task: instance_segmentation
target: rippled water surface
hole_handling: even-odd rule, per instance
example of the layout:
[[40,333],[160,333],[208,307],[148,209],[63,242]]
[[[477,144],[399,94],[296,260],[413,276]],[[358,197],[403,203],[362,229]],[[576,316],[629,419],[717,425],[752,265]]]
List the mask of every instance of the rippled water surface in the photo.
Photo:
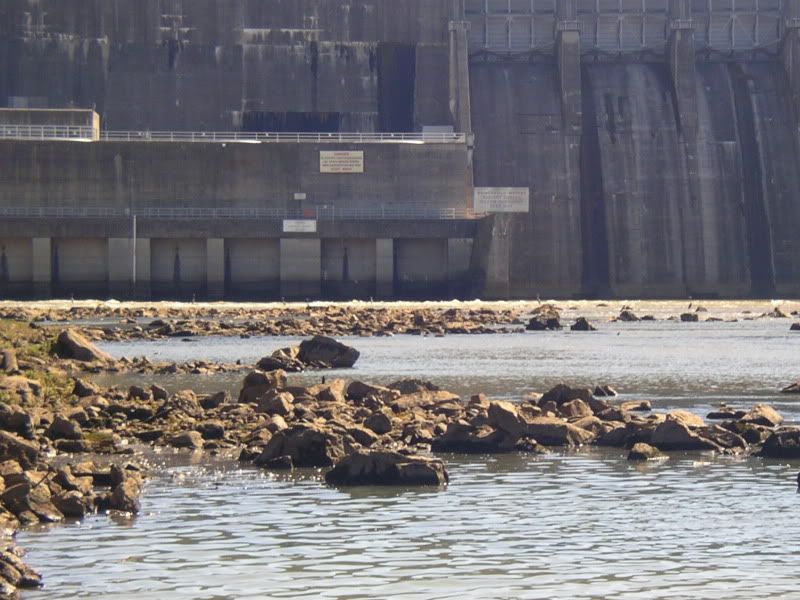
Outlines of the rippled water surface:
[[[644,465],[628,464],[622,451],[590,449],[542,456],[445,456],[452,483],[444,490],[362,489],[335,490],[324,485],[318,472],[310,471],[277,477],[227,461],[167,453],[154,457],[163,463],[145,487],[142,515],[131,521],[98,516],[76,524],[24,531],[19,537],[31,564],[43,571],[48,588],[25,598],[420,598],[797,598],[800,535],[799,498],[793,482],[800,464],[680,453],[666,461]],[[791,397],[779,397],[777,389],[799,376],[800,335],[789,335],[787,321],[685,324],[673,323],[607,324],[596,334],[553,333],[517,335],[373,338],[349,340],[363,352],[356,370],[337,375],[384,382],[404,377],[423,377],[462,394],[484,391],[496,397],[514,398],[560,381],[615,384],[629,397],[651,399],[659,410],[685,406],[700,413],[722,401],[741,407],[760,401],[774,402],[792,421],[800,418]],[[113,354],[179,360],[201,358],[250,362],[295,340],[220,338],[197,343],[165,342],[105,344]],[[237,389],[241,376],[206,379],[203,387]],[[170,387],[196,386],[196,379],[163,378]],[[318,379],[319,373],[292,376],[298,382]]]

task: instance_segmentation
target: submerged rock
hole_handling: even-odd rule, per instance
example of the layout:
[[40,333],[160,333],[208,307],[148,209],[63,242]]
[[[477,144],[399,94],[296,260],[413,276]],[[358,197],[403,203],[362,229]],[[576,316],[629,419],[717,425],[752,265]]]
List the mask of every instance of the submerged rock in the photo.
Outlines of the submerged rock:
[[663,457],[663,454],[656,448],[645,443],[636,443],[629,452],[627,460],[632,461],[644,461],[651,460]]
[[380,451],[359,451],[348,456],[336,464],[334,468],[326,474],[325,479],[328,484],[345,486],[354,485],[428,486],[440,486],[448,483],[449,476],[441,460],[417,456],[409,456],[394,452]]
[[575,322],[570,328],[573,331],[588,332],[598,330],[584,317],[578,317]]
[[764,457],[770,458],[791,459],[796,459],[800,458],[800,428],[794,427],[780,430],[774,432],[768,437],[758,455]]

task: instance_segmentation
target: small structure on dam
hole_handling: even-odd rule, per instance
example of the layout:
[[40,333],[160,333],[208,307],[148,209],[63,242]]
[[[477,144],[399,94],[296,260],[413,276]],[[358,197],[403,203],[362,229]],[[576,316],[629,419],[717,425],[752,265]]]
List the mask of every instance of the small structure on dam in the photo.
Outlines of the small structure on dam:
[[88,3],[79,10],[68,0],[15,0],[0,7],[0,203],[0,297],[331,298],[800,296],[800,138],[800,0],[155,0]]

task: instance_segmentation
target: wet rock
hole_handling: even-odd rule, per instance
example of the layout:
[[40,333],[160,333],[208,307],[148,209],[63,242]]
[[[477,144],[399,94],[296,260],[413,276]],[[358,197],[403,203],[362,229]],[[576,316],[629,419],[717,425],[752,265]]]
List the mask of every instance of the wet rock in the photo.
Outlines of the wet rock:
[[25,513],[32,515],[38,520],[44,522],[57,522],[63,520],[63,514],[51,503],[51,494],[43,473],[35,476],[28,472],[22,474],[4,477],[6,488],[0,498],[0,502],[11,512],[18,517],[23,518]]
[[10,459],[16,460],[23,468],[30,468],[38,461],[39,455],[39,446],[34,442],[25,440],[15,434],[4,431],[0,431],[0,456],[7,460]]
[[681,322],[699,322],[699,315],[696,313],[684,313],[679,316],[681,317],[680,318]]
[[82,429],[78,423],[72,421],[61,415],[56,415],[52,423],[47,431],[47,435],[50,439],[55,440],[63,439],[68,440],[79,440],[83,438],[83,433]]
[[591,388],[574,388],[565,384],[558,384],[544,394],[543,394],[539,402],[540,406],[549,402],[559,405],[572,400],[579,399],[588,403],[593,397]]
[[200,397],[199,402],[201,406],[206,411],[215,409],[221,406],[221,405],[230,403],[231,399],[230,394],[225,391],[221,391],[207,396]]
[[488,412],[488,421],[490,426],[505,432],[516,438],[524,436],[527,430],[527,423],[520,415],[516,405],[506,401],[493,401],[489,403]]
[[356,349],[345,345],[332,338],[321,336],[315,336],[310,340],[305,340],[299,345],[298,359],[307,365],[325,368],[352,368],[361,354]]
[[164,429],[153,429],[151,430],[145,430],[139,431],[134,433],[135,437],[141,441],[147,443],[156,441],[160,439],[164,436]]
[[549,331],[560,330],[562,327],[559,317],[556,315],[539,315],[530,319],[525,329],[528,331],[544,331],[551,330]]
[[746,415],[746,411],[736,411],[733,409],[728,407],[724,407],[720,409],[709,413],[704,417],[709,420],[736,420],[740,419]]
[[64,330],[59,334],[54,349],[57,355],[61,358],[72,359],[84,362],[97,362],[112,363],[117,361],[109,354],[102,351],[82,335],[73,330]]
[[316,425],[304,424],[299,424],[275,433],[254,463],[259,466],[281,456],[289,455],[296,467],[325,467],[333,465],[345,455],[342,437]]
[[796,323],[793,323],[790,328],[790,331],[800,331],[800,322]]
[[528,437],[532,438],[544,446],[578,446],[590,443],[595,437],[592,433],[565,422],[558,418],[544,417],[537,417],[527,421],[526,433]]
[[800,394],[800,380],[799,380],[782,389],[780,393],[791,394]]
[[721,450],[721,446],[703,437],[690,429],[689,425],[682,421],[675,419],[667,419],[656,428],[651,438],[651,444],[660,450],[665,451],[692,451]]
[[578,317],[575,323],[569,328],[573,331],[585,332],[596,331],[596,327],[595,327],[584,317]]
[[747,413],[739,419],[742,423],[746,423],[770,427],[776,427],[782,424],[784,419],[774,408],[766,404],[758,404]]
[[137,515],[140,510],[141,481],[137,478],[133,477],[129,477],[114,487],[110,500],[110,509],[135,514]]
[[626,309],[621,311],[616,320],[623,322],[635,322],[640,320],[638,316],[630,310]]
[[792,459],[796,459],[800,458],[800,428],[793,427],[779,430],[774,432],[768,437],[758,455],[767,458]]
[[306,366],[302,361],[297,358],[299,352],[299,348],[284,348],[276,351],[271,355],[260,359],[256,365],[258,369],[264,372],[280,371],[289,372],[301,372],[305,370]]
[[652,410],[651,402],[647,400],[641,401],[630,401],[624,402],[620,405],[620,409],[624,411],[641,412],[648,412]]
[[293,471],[295,467],[291,456],[287,455],[283,455],[259,464],[263,468],[268,470],[287,471]]
[[169,438],[168,442],[170,446],[177,448],[202,449],[203,445],[203,438],[200,432],[196,431],[190,431],[177,434]]
[[80,491],[67,491],[56,495],[51,499],[54,505],[66,518],[82,518],[91,511],[93,504],[91,498],[86,498]]
[[345,486],[356,485],[434,486],[440,486],[448,483],[449,476],[441,460],[416,456],[409,456],[395,452],[377,451],[359,451],[339,461],[334,468],[326,474],[325,479],[329,485]]
[[661,457],[664,455],[656,448],[644,443],[638,443],[633,446],[628,455],[627,460],[632,461],[644,461],[656,459]]
[[14,549],[8,548],[0,552],[0,562],[10,566],[19,574],[19,579],[12,585],[25,589],[32,589],[42,586],[42,578],[40,574],[24,563],[20,557],[16,554]]
[[593,411],[587,403],[580,399],[575,399],[563,403],[557,407],[558,414],[567,419],[579,419],[586,417],[593,416]]
[[77,477],[73,475],[71,468],[69,466],[58,469],[53,479],[54,482],[66,491],[76,491],[83,495],[89,494],[92,490],[93,482],[92,478],[88,477]]
[[599,398],[608,397],[616,397],[618,394],[614,388],[609,385],[605,385],[596,386],[593,393],[594,396]]

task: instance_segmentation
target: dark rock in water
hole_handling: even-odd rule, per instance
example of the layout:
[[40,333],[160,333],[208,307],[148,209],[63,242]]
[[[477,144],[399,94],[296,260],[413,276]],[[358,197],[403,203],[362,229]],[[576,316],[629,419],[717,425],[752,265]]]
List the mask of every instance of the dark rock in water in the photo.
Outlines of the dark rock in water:
[[652,410],[652,403],[648,400],[641,401],[629,401],[621,403],[620,409],[624,411],[637,412],[648,412]]
[[800,331],[800,323],[793,323],[790,328],[790,331]]
[[664,456],[657,448],[644,443],[636,443],[629,452],[627,460],[632,461],[644,461],[651,460]]
[[578,446],[589,443],[594,439],[595,435],[589,432],[557,418],[545,417],[535,417],[526,421],[526,435],[544,446]]
[[792,384],[782,389],[780,393],[791,394],[800,394],[800,379]]
[[578,317],[575,323],[569,328],[573,331],[582,331],[580,332],[596,331],[596,329],[586,318],[582,317]]
[[541,396],[538,404],[541,406],[549,402],[553,402],[558,405],[575,399],[579,399],[585,402],[589,402],[593,396],[591,388],[574,388],[565,384],[558,384]]
[[197,425],[196,428],[204,440],[219,440],[224,438],[225,434],[224,426],[218,421],[210,421]]
[[60,358],[73,359],[84,362],[107,362],[112,363],[117,361],[109,354],[102,351],[78,332],[71,330],[64,330],[58,337],[55,346],[55,352]]
[[786,428],[772,433],[767,439],[764,444],[758,455],[767,458],[792,459],[796,459],[800,458],[800,428]]
[[667,451],[691,451],[722,450],[719,445],[703,437],[693,430],[686,424],[678,420],[671,419],[667,419],[656,428],[651,438],[651,444],[660,450]]
[[290,455],[283,455],[262,463],[259,463],[260,466],[268,470],[279,470],[290,471],[294,470],[294,464]]
[[410,379],[396,381],[390,384],[387,387],[394,390],[398,390],[402,395],[406,395],[415,394],[419,392],[424,392],[428,391],[435,392],[440,391],[440,388],[433,383],[421,380]]
[[725,407],[719,410],[710,412],[706,415],[706,419],[713,420],[737,420],[743,417],[746,413],[746,411],[736,411],[730,408]]
[[117,485],[113,490],[110,501],[110,509],[136,514],[139,512],[140,508],[139,496],[141,492],[141,479],[134,477],[129,477]]
[[624,322],[635,322],[640,320],[631,310],[627,309],[626,310],[622,310],[616,320]]
[[300,424],[287,429],[279,431],[272,437],[260,455],[254,461],[257,466],[265,465],[270,461],[281,456],[290,456],[295,466],[300,467],[325,467],[333,465],[345,455],[342,437],[320,427],[313,425]]
[[740,422],[769,427],[776,427],[783,423],[783,417],[773,408],[766,404],[758,404],[738,420],[742,421]]
[[558,316],[547,316],[542,315],[531,318],[525,330],[532,331],[560,330],[562,327]]
[[618,395],[617,391],[609,385],[597,385],[594,390],[593,395],[598,398],[603,397],[614,397]]
[[203,446],[203,438],[200,432],[196,431],[190,431],[188,432],[180,433],[173,436],[168,440],[169,445],[176,448],[180,448],[201,449]]
[[699,322],[699,315],[695,313],[685,313],[681,314],[680,319],[683,322]]
[[300,345],[297,358],[304,363],[311,366],[336,369],[353,367],[360,355],[358,351],[331,338],[323,336],[315,336],[310,340],[304,340]]
[[256,365],[259,370],[266,372],[280,371],[289,372],[301,372],[305,370],[306,366],[302,361],[296,358],[300,348],[284,348],[274,351],[270,356],[262,358]]
[[[19,556],[10,548],[0,552],[0,563],[3,563],[11,567],[21,575],[17,583],[13,583],[14,586],[28,589],[40,587],[42,584],[42,578],[40,574],[25,564]],[[3,597],[1,591],[0,597]]]
[[91,503],[91,498],[87,498],[80,491],[67,491],[57,495],[52,498],[53,503],[60,512],[67,518],[82,518],[90,512],[92,508]]
[[431,447],[434,452],[449,452],[473,454],[485,453],[489,454],[513,452],[517,449],[516,445],[519,438],[502,430],[492,428],[488,426],[476,427],[464,421],[450,422],[445,432],[442,436],[435,438],[432,442]]
[[331,485],[382,485],[405,486],[440,486],[448,483],[449,476],[441,460],[416,456],[408,456],[400,453],[380,451],[363,451],[354,453],[340,461],[325,477],[327,483]]

